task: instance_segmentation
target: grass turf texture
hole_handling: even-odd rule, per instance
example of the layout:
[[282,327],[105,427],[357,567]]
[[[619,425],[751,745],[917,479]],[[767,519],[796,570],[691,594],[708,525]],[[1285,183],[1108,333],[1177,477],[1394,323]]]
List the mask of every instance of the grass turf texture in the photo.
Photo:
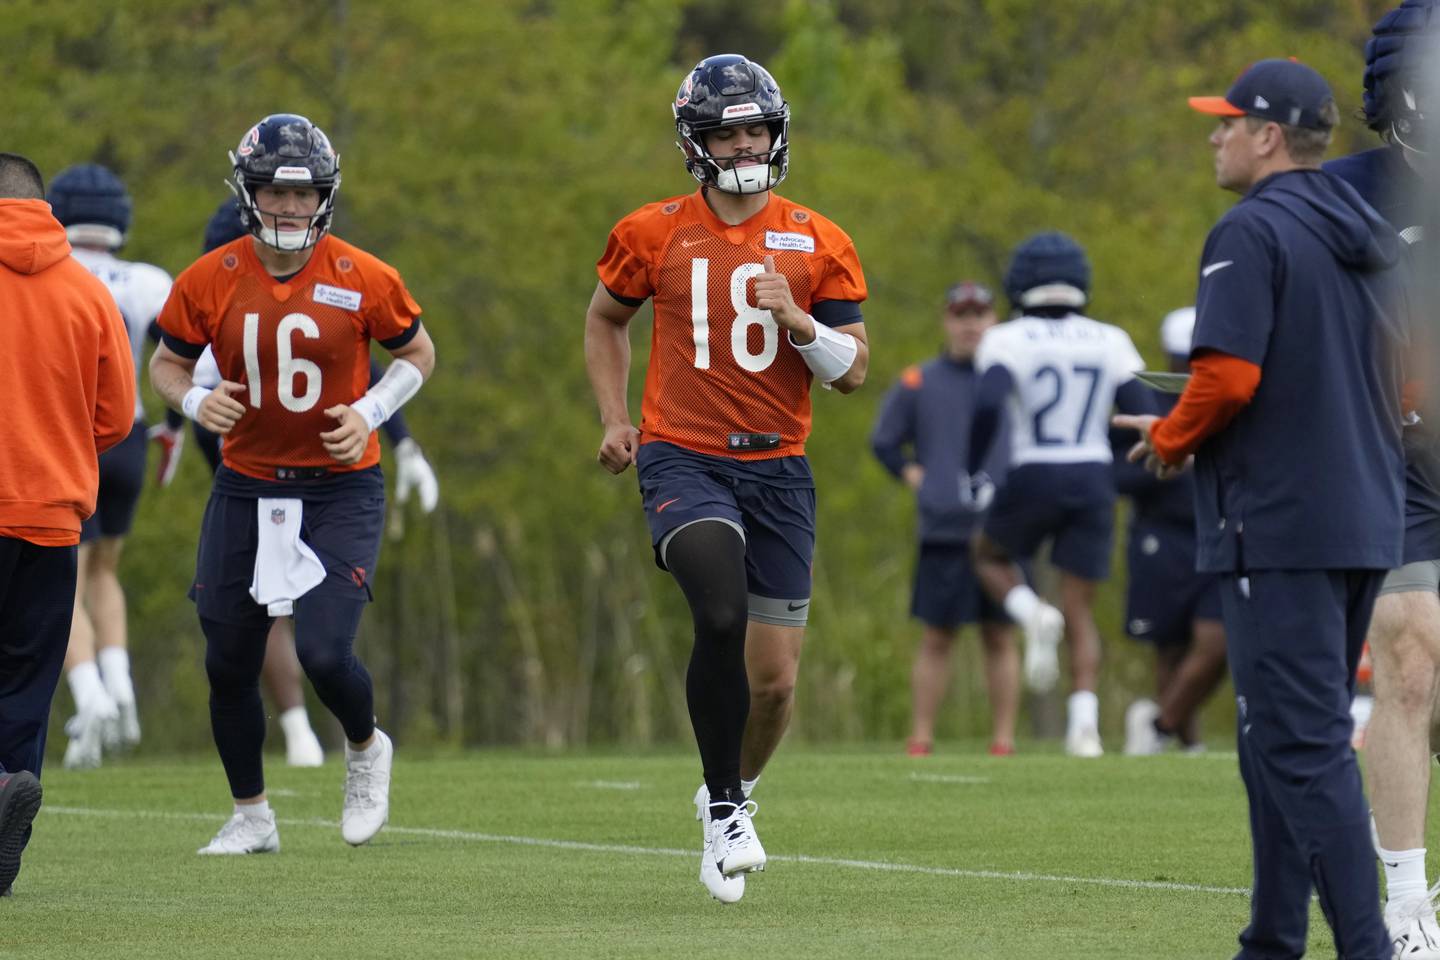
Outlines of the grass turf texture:
[[[699,767],[692,753],[541,755],[500,751],[425,758],[397,750],[390,825],[368,846],[352,850],[338,834],[343,768],[337,757],[318,770],[290,770],[272,758],[267,775],[283,846],[279,855],[201,858],[195,854],[230,813],[218,758],[120,762],[95,771],[46,770],[45,799],[13,898],[0,900],[0,956],[45,958],[366,957],[674,957],[730,954],[796,958],[1224,957],[1233,955],[1248,909],[1249,853],[1244,798],[1233,756],[1073,760],[1025,744],[1016,758],[986,758],[980,744],[948,744],[934,758],[906,759],[897,747],[783,748],[758,789],[756,826],[772,860],[735,906],[712,902],[697,879],[700,834],[691,804]],[[1313,908],[1310,956],[1334,955],[1324,922]],[[525,841],[575,841],[572,847]]]

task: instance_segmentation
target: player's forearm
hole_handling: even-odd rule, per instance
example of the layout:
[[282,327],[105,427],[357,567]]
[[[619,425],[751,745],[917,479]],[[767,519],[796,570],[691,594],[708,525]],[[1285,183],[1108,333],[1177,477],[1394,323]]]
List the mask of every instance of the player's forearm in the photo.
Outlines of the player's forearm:
[[869,346],[863,339],[856,337],[857,352],[853,363],[849,370],[839,378],[831,383],[832,388],[843,394],[848,394],[856,390],[864,383],[868,369]]
[[585,354],[587,371],[602,421],[606,426],[630,423],[626,396],[631,355],[627,328],[602,317],[587,315],[585,335]]
[[192,378],[193,364],[188,368],[162,355],[158,350],[152,357],[149,366],[150,381],[153,389],[172,409],[180,412],[185,395],[195,386]]

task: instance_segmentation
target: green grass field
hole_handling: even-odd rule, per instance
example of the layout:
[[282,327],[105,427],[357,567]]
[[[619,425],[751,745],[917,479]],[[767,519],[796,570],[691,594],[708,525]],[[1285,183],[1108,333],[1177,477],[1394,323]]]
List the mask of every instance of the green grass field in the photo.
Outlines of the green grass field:
[[[280,822],[282,852],[272,856],[203,859],[195,854],[230,812],[218,758],[122,762],[91,772],[46,771],[44,803],[13,899],[0,900],[0,956],[47,958],[247,958],[494,957],[499,958],[752,956],[797,958],[1215,958],[1231,956],[1248,910],[1249,851],[1243,793],[1232,754],[1076,761],[1035,748],[1010,759],[984,757],[978,744],[942,744],[945,753],[921,761],[904,758],[894,747],[815,748],[785,746],[758,788],[756,827],[770,855],[769,869],[749,880],[744,901],[727,907],[711,900],[698,881],[699,830],[690,805],[699,766],[692,753],[545,755],[494,751],[431,758],[397,753],[390,825],[369,846],[352,850],[338,835],[342,766],[337,759],[318,770],[290,770],[271,757],[269,788]],[[1311,956],[1333,953],[1319,910],[1312,914]]]

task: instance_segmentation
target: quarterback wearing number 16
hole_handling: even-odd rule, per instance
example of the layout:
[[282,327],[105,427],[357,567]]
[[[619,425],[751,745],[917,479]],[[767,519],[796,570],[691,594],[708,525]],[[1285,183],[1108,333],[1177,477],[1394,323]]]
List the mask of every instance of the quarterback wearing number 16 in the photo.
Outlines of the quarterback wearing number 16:
[[[348,742],[341,834],[351,845],[366,843],[386,823],[393,747],[375,724],[372,679],[352,647],[378,558],[385,509],[376,429],[418,391],[434,365],[434,345],[419,321],[420,310],[393,267],[328,233],[340,185],[339,157],[322,131],[303,116],[277,113],[251,127],[232,154],[232,185],[247,234],[205,254],[178,277],[158,320],[163,335],[150,366],[152,385],[170,405],[223,439],[222,458],[203,520],[192,592],[205,638],[213,734],[235,804],[232,816],[200,854],[247,854],[279,850],[276,820],[266,797],[261,755],[266,723],[258,686],[269,628],[276,617],[294,615],[297,656],[321,700],[342,724]],[[214,389],[194,385],[191,372],[208,345],[223,379]],[[381,380],[369,386],[370,341],[377,341],[395,357]]]
[[[810,430],[812,381],[848,394],[863,383],[869,354],[860,307],[867,290],[854,246],[846,233],[822,216],[772,193],[789,169],[789,106],[769,72],[741,55],[707,57],[684,77],[672,105],[679,147],[699,190],[643,206],[615,225],[598,265],[599,281],[587,311],[585,342],[587,367],[605,428],[598,461],[616,475],[635,463],[657,563],[673,575],[692,611],[695,640],[686,678],[687,699],[705,780],[694,797],[704,840],[699,877],[715,899],[734,903],[767,859],[752,824],[754,783],[786,730],[811,594],[811,563],[815,540],[815,492],[804,444]],[[653,302],[654,325],[639,428],[633,426],[625,399],[630,362],[628,323],[647,298]]]

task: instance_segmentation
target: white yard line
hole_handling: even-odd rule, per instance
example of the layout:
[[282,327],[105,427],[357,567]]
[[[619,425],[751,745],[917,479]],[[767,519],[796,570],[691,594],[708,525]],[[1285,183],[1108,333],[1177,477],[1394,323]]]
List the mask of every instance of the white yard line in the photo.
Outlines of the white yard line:
[[913,772],[908,776],[909,780],[920,782],[951,784],[982,785],[991,783],[992,779],[988,777],[927,773]]
[[[1047,883],[1209,894],[1249,896],[1250,890],[1243,888],[1174,882],[937,867],[914,864],[799,855],[771,855],[769,862],[806,864],[882,872],[1025,883]],[[698,854],[696,850],[596,843],[592,842],[482,833],[470,831],[388,825],[385,829],[386,834],[483,843],[492,843],[575,851],[692,858]],[[220,824],[224,818],[224,813],[185,813],[154,811],[101,809],[45,805],[41,814],[114,819],[139,818]],[[285,826],[336,829],[339,823],[320,819],[281,819],[276,822]]]

